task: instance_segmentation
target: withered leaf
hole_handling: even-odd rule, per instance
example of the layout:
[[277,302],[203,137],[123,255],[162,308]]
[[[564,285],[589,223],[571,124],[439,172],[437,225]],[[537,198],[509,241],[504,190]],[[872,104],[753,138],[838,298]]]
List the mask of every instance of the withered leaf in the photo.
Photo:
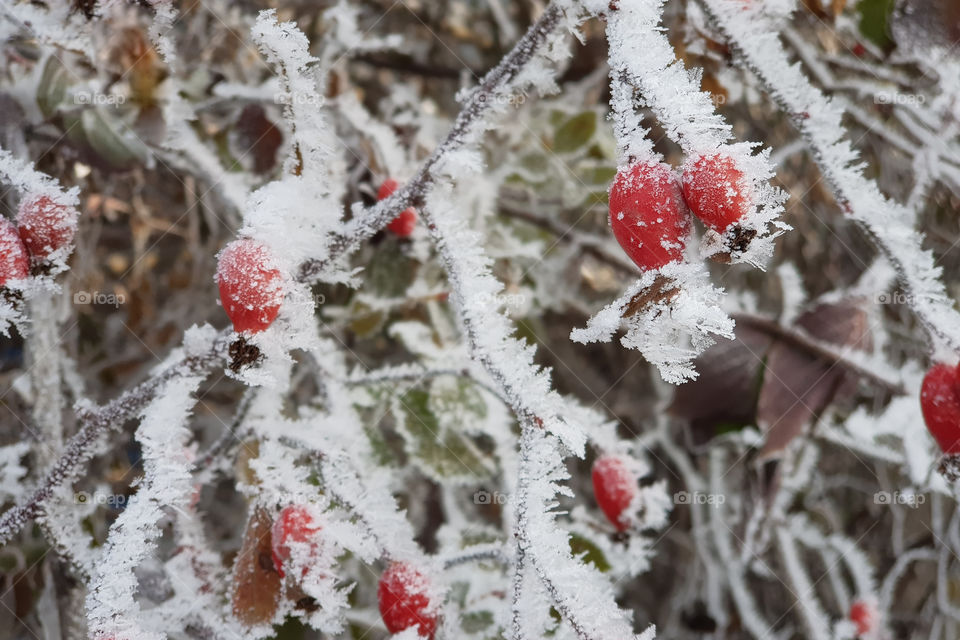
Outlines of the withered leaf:
[[277,610],[282,587],[281,578],[273,566],[271,556],[271,519],[264,508],[256,507],[247,524],[242,545],[234,564],[233,577],[232,610],[237,619],[243,624],[249,627],[272,622]]
[[680,386],[676,390],[673,401],[668,410],[672,415],[690,420],[697,444],[714,437],[716,426],[724,424],[751,424],[754,420],[757,394],[763,361],[774,340],[770,336],[748,326],[737,326],[735,339],[720,341],[697,359],[695,365],[699,375],[697,379]]
[[[845,369],[785,340],[779,340],[770,351],[758,400],[756,420],[757,425],[765,435],[765,442],[760,454],[762,458],[776,456],[831,402],[838,392],[855,383]],[[866,313],[853,303],[822,304],[801,315],[794,325],[811,337],[823,342],[864,351],[872,350],[872,345]]]
[[241,152],[251,154],[253,158],[253,170],[258,173],[266,173],[273,169],[276,163],[276,155],[283,141],[283,136],[281,131],[273,122],[268,119],[262,105],[250,104],[243,109],[236,123],[236,129],[238,136],[238,144],[242,147]]

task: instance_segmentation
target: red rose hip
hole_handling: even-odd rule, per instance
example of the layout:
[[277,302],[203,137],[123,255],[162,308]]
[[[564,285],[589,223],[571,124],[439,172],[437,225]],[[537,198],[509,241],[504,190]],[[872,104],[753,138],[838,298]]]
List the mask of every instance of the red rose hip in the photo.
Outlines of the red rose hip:
[[630,258],[643,270],[652,270],[681,259],[690,227],[679,187],[672,169],[667,164],[650,162],[646,163],[636,163],[618,171],[610,189],[609,200],[609,215],[611,227],[618,242]]
[[265,245],[249,238],[242,238],[229,243],[221,252],[218,258],[217,278],[222,304],[236,331],[254,333],[265,330],[277,317],[283,297],[281,273],[275,265],[271,252]]
[[[417,219],[417,214],[415,209],[411,207],[404,210],[393,220],[387,225],[387,229],[398,237],[409,237],[413,232]],[[399,182],[391,178],[384,181],[380,187],[377,196],[378,200],[383,200],[391,196],[399,186]]]
[[420,637],[432,638],[436,629],[438,620],[435,603],[431,602],[429,581],[425,575],[416,568],[405,562],[392,562],[379,579],[378,598],[380,612],[386,627],[391,634],[397,633],[417,625]]
[[864,600],[857,600],[852,603],[849,614],[849,618],[856,625],[856,631],[858,636],[863,636],[875,630],[877,627],[879,615],[875,603]]
[[283,566],[291,558],[291,545],[302,544],[310,545],[311,551],[317,548],[315,537],[321,528],[306,507],[297,505],[289,505],[282,510],[272,526],[271,533],[271,553],[274,564],[281,577],[285,575]]
[[926,374],[921,387],[920,400],[922,412],[927,427],[945,454],[960,454],[960,385],[958,385],[958,368],[940,363],[933,366]]
[[718,232],[724,232],[729,226],[743,218],[748,212],[753,204],[745,174],[738,168],[734,159],[726,154],[716,153],[711,155],[702,155],[685,164],[682,178],[684,198],[688,207],[705,225]]
[[42,260],[65,248],[69,249],[75,236],[79,212],[73,207],[56,202],[46,195],[39,196],[27,196],[22,199],[17,213],[17,223],[19,234],[31,257],[37,260]]
[[605,455],[598,458],[594,463],[592,470],[592,480],[596,499],[602,511],[618,531],[624,531],[631,526],[627,514],[630,505],[637,492],[637,478],[622,458],[611,455]]
[[0,218],[0,286],[5,286],[9,283],[27,278],[29,271],[29,263],[28,252],[17,230],[11,222],[5,218]]

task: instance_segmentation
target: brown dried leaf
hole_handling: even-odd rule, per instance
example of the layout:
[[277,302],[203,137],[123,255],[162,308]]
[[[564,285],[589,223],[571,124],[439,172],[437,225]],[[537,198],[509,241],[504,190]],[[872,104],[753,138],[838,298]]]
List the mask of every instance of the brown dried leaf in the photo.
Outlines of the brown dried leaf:
[[271,519],[264,508],[256,507],[247,525],[242,546],[234,564],[233,577],[232,610],[237,619],[247,627],[251,627],[272,622],[277,610],[282,587],[281,579],[274,567],[271,556]]
[[764,358],[774,341],[770,336],[747,326],[739,326],[736,331],[736,339],[720,341],[699,357],[694,364],[700,375],[697,379],[680,386],[676,390],[673,401],[668,410],[672,415],[690,420],[692,428],[698,442],[707,440],[715,434],[715,426],[722,423],[749,424],[754,421],[757,392]]
[[262,105],[250,104],[243,109],[236,123],[236,130],[238,134],[238,142],[243,152],[252,154],[254,161],[253,170],[258,173],[266,173],[273,169],[276,163],[277,150],[282,146],[283,138],[282,132],[273,122],[268,119]]
[[[843,368],[785,341],[778,341],[770,352],[757,406],[756,424],[766,436],[760,458],[777,456],[833,399],[844,386],[853,383]],[[852,304],[822,304],[800,316],[794,325],[822,342],[868,351],[873,348],[865,311]]]

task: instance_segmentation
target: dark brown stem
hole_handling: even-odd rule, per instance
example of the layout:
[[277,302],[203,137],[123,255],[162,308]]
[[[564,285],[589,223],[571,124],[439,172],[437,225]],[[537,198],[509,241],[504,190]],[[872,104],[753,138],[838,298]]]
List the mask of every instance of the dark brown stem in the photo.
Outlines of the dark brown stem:
[[474,124],[495,104],[494,94],[516,77],[559,23],[562,13],[557,3],[551,3],[539,18],[496,67],[489,71],[467,101],[446,137],[421,167],[416,176],[386,199],[367,209],[348,223],[345,229],[333,238],[328,248],[328,256],[308,260],[300,265],[299,281],[312,282],[330,265],[381,229],[408,207],[421,207],[434,180],[434,170],[445,155],[463,145]]
[[221,359],[225,343],[221,334],[208,353],[188,357],[162,371],[157,375],[133,387],[114,400],[100,407],[91,408],[81,407],[77,411],[81,429],[67,442],[64,452],[55,464],[48,470],[38,488],[26,499],[0,516],[0,545],[6,545],[26,523],[41,513],[43,503],[51,496],[56,488],[75,478],[80,467],[92,457],[94,443],[101,434],[120,427],[128,419],[138,414],[152,401],[161,387],[167,382],[178,377],[206,372]]
[[833,350],[801,332],[784,326],[773,320],[750,314],[731,314],[737,324],[747,326],[780,340],[818,357],[830,363],[840,366],[856,376],[871,381],[874,385],[883,389],[894,395],[907,395],[907,391],[901,384],[890,381],[866,369],[862,366],[844,357]]
[[[495,101],[491,99],[496,91],[511,81],[533,57],[538,49],[559,23],[562,13],[556,4],[551,4],[499,64],[487,74],[468,100],[445,139],[425,162],[415,177],[389,198],[366,210],[350,222],[345,230],[334,236],[325,257],[308,260],[300,265],[299,281],[311,282],[329,266],[344,256],[410,206],[421,206],[433,180],[433,171],[443,156],[462,145],[472,127]],[[26,499],[0,516],[0,546],[5,544],[43,510],[42,506],[56,488],[76,477],[80,467],[93,456],[93,444],[101,434],[120,425],[146,407],[163,384],[173,378],[207,371],[223,358],[230,332],[224,330],[208,353],[187,358],[129,390],[108,404],[92,409],[78,409],[80,429],[68,442],[60,459],[49,469],[39,487]]]

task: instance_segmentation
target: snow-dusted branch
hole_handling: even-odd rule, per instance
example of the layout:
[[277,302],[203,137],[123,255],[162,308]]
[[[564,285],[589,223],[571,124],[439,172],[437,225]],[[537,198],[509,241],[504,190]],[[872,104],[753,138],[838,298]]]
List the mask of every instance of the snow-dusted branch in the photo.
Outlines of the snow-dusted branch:
[[171,380],[208,371],[223,360],[227,342],[222,335],[213,341],[213,346],[194,354],[187,355],[177,362],[165,366],[154,376],[128,390],[112,401],[99,407],[84,403],[78,404],[76,408],[80,429],[66,443],[63,454],[45,474],[39,486],[26,499],[0,516],[0,544],[6,544],[28,522],[42,510],[44,501],[48,499],[56,488],[77,477],[82,467],[94,454],[95,444],[101,435],[109,431],[122,427],[123,423],[143,410],[154,398],[159,390]]
[[564,22],[564,10],[558,0],[553,1],[499,64],[486,74],[478,87],[471,92],[446,137],[422,165],[415,176],[390,196],[367,210],[355,209],[354,217],[330,244],[328,256],[307,260],[299,269],[299,279],[310,282],[317,278],[326,268],[379,230],[410,206],[422,206],[434,180],[437,168],[448,155],[459,149],[479,133],[485,115],[495,109],[495,95],[504,90],[524,72],[526,67]]
[[702,5],[744,63],[752,70],[784,112],[788,114],[809,144],[813,156],[843,211],[863,227],[895,266],[910,307],[917,315],[939,348],[948,348],[954,352],[960,350],[960,318],[941,281],[942,270],[936,266],[932,252],[922,247],[922,236],[914,227],[914,211],[885,197],[874,182],[865,177],[857,153],[846,136],[846,130],[841,121],[842,109],[826,96],[805,77],[799,64],[791,64],[780,41],[778,20],[765,14],[760,4],[747,6],[722,0],[703,0]]
[[161,533],[159,523],[166,508],[181,509],[187,506],[192,488],[189,455],[186,446],[190,435],[186,422],[195,401],[194,394],[205,375],[201,373],[170,379],[144,409],[142,422],[135,435],[142,448],[144,460],[144,475],[138,490],[111,528],[97,565],[87,600],[87,613],[93,635],[138,638],[161,638],[165,637],[142,628],[139,618],[139,606],[134,598],[138,581],[134,571],[152,551]]

